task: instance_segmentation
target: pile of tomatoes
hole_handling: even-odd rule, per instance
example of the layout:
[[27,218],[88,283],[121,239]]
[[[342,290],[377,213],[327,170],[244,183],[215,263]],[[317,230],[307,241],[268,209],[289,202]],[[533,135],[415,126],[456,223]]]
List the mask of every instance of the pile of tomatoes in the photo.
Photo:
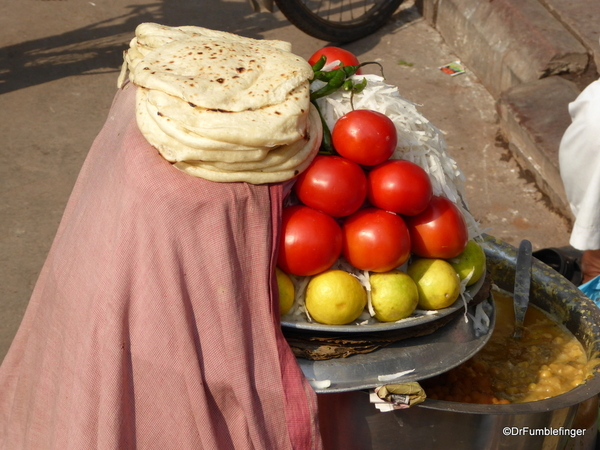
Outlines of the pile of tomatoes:
[[[465,249],[468,239],[467,225],[461,212],[453,202],[444,197],[433,195],[431,180],[425,170],[416,164],[405,160],[391,159],[397,144],[397,132],[393,121],[382,113],[370,110],[353,110],[337,120],[330,135],[336,155],[318,155],[307,169],[296,178],[293,191],[298,204],[283,208],[281,234],[277,265],[285,272],[300,276],[311,276],[327,270],[342,256],[355,268],[366,271],[387,272],[404,264],[412,254],[422,257],[448,259],[458,256]],[[357,60],[352,54],[334,47],[326,47],[313,55],[309,61],[316,61],[323,53],[331,60],[339,60],[346,65],[356,64]]]
[[335,124],[332,133],[332,140],[337,156],[318,155],[311,164],[296,180],[293,191],[299,203],[283,208],[280,247],[277,265],[287,273],[302,276],[310,276],[328,270],[341,255],[356,269],[385,273],[404,264],[412,254],[423,257],[449,259],[458,256],[465,248],[468,238],[467,225],[461,212],[453,202],[444,197],[433,195],[430,177],[423,168],[407,160],[390,159],[396,147],[397,139],[395,126],[388,117],[376,111],[354,110],[341,117]]

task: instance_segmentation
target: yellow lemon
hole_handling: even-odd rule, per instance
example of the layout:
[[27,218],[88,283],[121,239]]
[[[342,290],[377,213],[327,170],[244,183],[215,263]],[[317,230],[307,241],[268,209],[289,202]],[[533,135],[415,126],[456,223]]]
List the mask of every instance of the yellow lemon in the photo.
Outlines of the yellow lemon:
[[294,285],[291,279],[288,274],[287,274],[277,267],[276,268],[276,272],[277,282],[279,293],[280,315],[287,314],[293,306],[295,295],[295,290]]
[[374,273],[370,275],[371,293],[371,301],[375,314],[376,319],[383,322],[393,322],[410,316],[416,308],[418,303],[419,297],[417,286],[410,276],[403,272],[396,270],[382,273]]
[[440,259],[433,259],[423,258],[412,262],[408,267],[407,272],[416,284],[419,292],[419,301],[418,306],[420,309],[433,310],[445,308],[453,304],[460,294],[460,279],[458,275],[451,265],[447,261]]
[[474,240],[469,240],[466,247],[463,252],[456,257],[448,260],[448,261],[458,274],[461,280],[464,280],[473,270],[473,274],[466,286],[470,286],[476,283],[482,276],[485,272],[486,268],[486,257],[483,248]]
[[366,291],[356,277],[344,271],[338,270],[328,270],[313,277],[308,284],[305,297],[305,305],[309,313],[314,320],[322,324],[335,325],[347,324],[357,319],[365,308],[367,301]]

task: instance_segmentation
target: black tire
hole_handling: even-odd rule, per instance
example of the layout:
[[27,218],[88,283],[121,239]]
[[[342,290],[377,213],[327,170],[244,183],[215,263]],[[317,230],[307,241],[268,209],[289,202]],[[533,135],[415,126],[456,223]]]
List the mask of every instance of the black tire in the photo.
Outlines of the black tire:
[[383,26],[397,9],[403,0],[274,0],[279,9],[290,22],[305,33],[319,39],[336,43],[344,43],[358,40],[371,34]]

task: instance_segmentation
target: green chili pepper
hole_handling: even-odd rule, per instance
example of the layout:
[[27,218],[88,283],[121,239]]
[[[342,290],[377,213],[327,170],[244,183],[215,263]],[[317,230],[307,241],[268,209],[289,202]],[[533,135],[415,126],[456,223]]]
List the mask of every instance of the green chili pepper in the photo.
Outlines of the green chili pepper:
[[328,95],[336,91],[341,88],[346,78],[345,72],[342,70],[337,70],[334,75],[329,82],[329,83],[311,94],[309,99],[312,101],[317,99]]
[[323,118],[321,119],[323,126],[323,136],[321,144],[319,154],[334,155],[335,153],[332,142],[331,132],[328,127]]
[[312,103],[316,109],[319,115],[322,125],[323,133],[322,142],[321,142],[319,154],[330,155],[334,155],[335,151],[332,144],[331,132],[326,122],[316,101],[312,101]]
[[326,58],[327,59],[325,55],[322,55],[316,63],[312,66],[313,72],[316,72],[321,70],[324,66],[326,62]]
[[353,81],[349,79],[348,79],[343,83],[342,88],[346,91],[350,91],[354,89],[354,85],[355,86]]
[[347,77],[354,75],[358,69],[363,65],[361,64],[362,65],[343,66],[341,68],[345,73]]
[[331,80],[336,73],[336,69],[332,71],[318,71],[314,73],[314,75],[313,79],[317,79],[321,81],[328,82]]
[[367,79],[365,78],[364,77],[360,83],[358,83],[354,84],[352,88],[352,92],[355,94],[362,92],[367,85]]

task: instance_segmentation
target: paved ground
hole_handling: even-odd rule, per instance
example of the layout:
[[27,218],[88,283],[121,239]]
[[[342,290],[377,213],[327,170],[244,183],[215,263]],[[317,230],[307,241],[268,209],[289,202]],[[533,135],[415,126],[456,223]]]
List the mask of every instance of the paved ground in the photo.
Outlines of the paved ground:
[[[297,54],[306,57],[325,43],[305,35],[290,25],[280,14],[254,13],[244,0],[175,0],[167,2],[145,3],[139,0],[114,0],[79,2],[73,0],[20,2],[12,0],[0,17],[0,149],[0,360],[4,357],[24,312],[30,295],[54,235],[73,184],[91,143],[103,124],[116,88],[116,81],[124,50],[138,22],[152,21],[169,25],[195,25],[228,31],[255,38],[274,38],[292,41]],[[388,26],[372,36],[346,46],[364,61],[377,60],[383,64],[388,82],[397,85],[404,97],[418,104],[422,113],[445,133],[450,154],[457,160],[466,178],[467,199],[474,215],[488,232],[514,245],[524,238],[531,240],[536,248],[567,245],[569,225],[562,217],[553,212],[528,175],[520,170],[504,143],[498,139],[499,125],[492,98],[471,72],[450,78],[437,68],[458,58],[408,1],[406,6],[395,14]]]

